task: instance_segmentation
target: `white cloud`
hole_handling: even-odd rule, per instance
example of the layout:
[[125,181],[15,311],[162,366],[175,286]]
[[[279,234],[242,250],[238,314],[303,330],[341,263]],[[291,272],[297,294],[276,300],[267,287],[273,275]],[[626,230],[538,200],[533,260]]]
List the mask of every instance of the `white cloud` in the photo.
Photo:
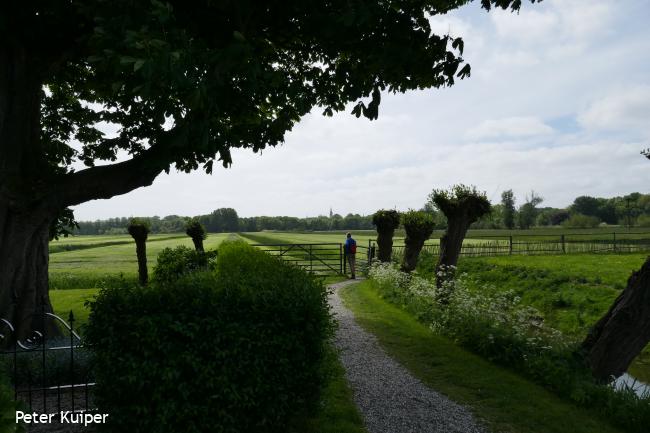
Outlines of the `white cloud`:
[[494,120],[492,119],[484,121],[477,126],[472,128],[466,133],[466,137],[473,140],[501,137],[527,137],[553,134],[553,129],[538,118],[530,116],[528,117],[513,117]]
[[616,90],[608,96],[594,102],[583,112],[577,117],[580,123],[584,128],[598,129],[621,130],[638,129],[646,131],[650,130],[650,85],[642,85],[622,90]]

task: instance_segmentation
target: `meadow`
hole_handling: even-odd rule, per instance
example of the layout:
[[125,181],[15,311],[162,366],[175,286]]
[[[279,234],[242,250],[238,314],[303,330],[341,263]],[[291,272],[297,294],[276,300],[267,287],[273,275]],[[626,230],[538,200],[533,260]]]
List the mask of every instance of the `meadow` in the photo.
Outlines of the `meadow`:
[[[580,340],[591,326],[607,309],[624,286],[632,271],[639,269],[647,253],[608,253],[604,254],[510,255],[491,257],[462,257],[459,266],[460,272],[468,275],[472,290],[481,290],[487,285],[505,291],[514,291],[521,299],[523,304],[532,306],[541,312],[546,322],[572,339]],[[516,421],[514,409],[521,408],[515,397],[511,403],[500,398],[503,393],[534,393],[548,413],[570,410],[551,396],[512,374],[507,374],[477,358],[459,353],[452,371],[440,373],[439,369],[448,368],[441,364],[435,370],[418,372],[425,358],[429,360],[444,346],[446,355],[459,351],[439,337],[430,336],[427,330],[417,331],[423,347],[412,346],[419,340],[390,334],[406,332],[383,323],[370,326],[369,318],[378,311],[386,310],[387,317],[397,317],[397,311],[377,299],[361,320],[375,331],[394,355],[419,374],[424,381],[438,387],[460,401],[469,403],[493,426],[508,431],[535,431],[543,421],[550,424],[538,431],[557,431],[558,426],[546,419],[531,417],[528,424]],[[87,322],[88,310],[83,304],[94,297],[102,287],[134,283],[137,275],[135,245],[129,235],[116,236],[79,236],[53,241],[50,246],[50,295],[55,311],[64,318],[73,310],[79,326]],[[205,242],[206,249],[213,249],[226,239],[237,238],[255,244],[308,243],[343,243],[346,232],[266,232],[234,234],[210,234]],[[333,401],[326,405],[338,415],[348,411],[349,428],[340,431],[363,431],[357,414],[351,410],[350,393],[340,371],[331,389]],[[151,271],[158,255],[164,248],[180,245],[192,247],[191,239],[183,234],[151,235],[147,244],[148,265]],[[631,366],[630,373],[641,381],[650,382],[650,352],[647,348]],[[478,362],[488,372],[480,385],[485,394],[474,396],[474,381],[465,385],[462,379]],[[367,287],[359,291],[345,290],[348,301],[358,295],[356,312],[374,297]],[[432,273],[437,257],[432,253],[423,253],[418,271],[422,274]],[[599,422],[587,421],[591,414],[578,415],[576,425],[585,425],[584,431],[603,431]],[[375,232],[353,232],[359,246],[366,246],[376,238]],[[513,235],[523,237],[537,234],[541,238],[570,233],[548,230],[537,230]],[[571,232],[589,239],[601,239],[613,233],[609,231]],[[479,236],[487,236],[485,231],[472,231],[467,242],[492,242]],[[397,231],[394,245],[403,245],[403,233]],[[437,232],[427,244],[437,244]],[[506,238],[511,234],[490,232],[494,235]],[[628,236],[644,237],[643,233],[638,231]],[[409,329],[419,329],[415,322],[410,322]],[[400,349],[402,340],[413,343]],[[313,425],[324,425],[330,422],[318,421]],[[442,381],[439,374],[450,375]],[[329,277],[327,281],[334,281],[338,277]],[[399,320],[410,321],[406,316]]]

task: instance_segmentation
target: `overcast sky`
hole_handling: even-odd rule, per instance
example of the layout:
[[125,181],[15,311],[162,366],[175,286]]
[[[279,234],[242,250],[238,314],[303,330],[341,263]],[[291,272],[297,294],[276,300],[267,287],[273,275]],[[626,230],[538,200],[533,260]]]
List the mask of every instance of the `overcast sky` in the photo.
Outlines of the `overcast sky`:
[[234,207],[241,216],[268,215],[314,216],[330,212],[369,214],[380,208],[421,208],[431,190],[458,183],[475,184],[495,203],[504,189],[513,189],[519,204],[532,189],[542,196],[546,206],[565,207],[578,195],[611,196],[637,191],[650,193],[650,162],[638,153],[650,145],[650,47],[650,0],[544,0],[540,5],[525,3],[519,15],[497,11],[486,13],[475,2],[448,15],[435,18],[433,27],[439,32],[465,38],[465,59],[472,65],[472,76],[450,88],[411,92],[399,95],[383,94],[378,121],[358,119],[346,112],[326,119],[318,108],[287,134],[284,146],[265,150],[261,156],[250,151],[234,151],[231,169],[215,168],[214,175],[173,173],[159,176],[153,185],[109,200],[95,200],[74,208],[78,220],[100,219],[118,216],[199,215],[221,207]]

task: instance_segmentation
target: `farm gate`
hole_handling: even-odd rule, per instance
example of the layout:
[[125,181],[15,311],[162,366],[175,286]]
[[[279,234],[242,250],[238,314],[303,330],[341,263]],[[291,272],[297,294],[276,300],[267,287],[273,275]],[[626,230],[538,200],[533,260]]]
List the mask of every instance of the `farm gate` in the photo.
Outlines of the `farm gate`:
[[[276,244],[252,244],[252,246],[259,248],[272,255],[312,273],[320,275],[338,275],[347,273],[347,264],[342,243],[278,243]],[[361,245],[357,244],[357,263],[363,265],[369,263],[374,256],[374,248],[369,241],[368,246]]]

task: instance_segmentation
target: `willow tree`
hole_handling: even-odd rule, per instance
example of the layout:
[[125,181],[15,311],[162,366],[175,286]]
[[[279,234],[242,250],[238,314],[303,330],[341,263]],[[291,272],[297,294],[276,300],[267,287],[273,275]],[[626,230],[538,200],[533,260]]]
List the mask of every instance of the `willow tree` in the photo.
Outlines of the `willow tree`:
[[378,248],[377,257],[382,262],[390,262],[392,254],[393,238],[395,229],[399,228],[400,220],[400,214],[395,210],[380,210],[373,214],[372,223],[376,226],[377,234],[377,242]]
[[[51,312],[48,294],[48,230],[66,208],[96,199],[106,199],[151,184],[160,173],[174,168],[187,172],[198,169],[212,172],[214,161],[230,167],[232,148],[247,148],[256,152],[283,142],[285,133],[313,109],[329,116],[353,103],[352,114],[376,120],[382,93],[449,86],[471,73],[463,58],[463,39],[433,34],[429,18],[457,8],[470,0],[440,0],[373,2],[338,0],[323,2],[290,1],[160,0],[57,0],[33,2],[2,2],[0,9],[0,316],[16,324],[19,338],[39,323],[29,318],[42,307]],[[483,8],[519,9],[522,0],[480,0]]]
[[421,211],[410,210],[402,215],[402,223],[406,234],[405,239],[405,247],[404,254],[401,266],[401,270],[405,272],[410,272],[416,269],[419,256],[425,242],[432,234],[435,224],[433,216]]
[[193,218],[187,222],[186,227],[186,233],[192,240],[195,247],[196,251],[200,252],[204,252],[203,242],[207,237],[206,231],[204,227],[197,218]]
[[454,186],[448,190],[433,190],[428,199],[447,217],[447,228],[440,240],[440,254],[436,269],[437,283],[439,287],[448,279],[452,277],[460,255],[464,238],[471,224],[490,212],[491,205],[485,194],[476,190],[476,187],[459,184]]
[[137,219],[131,219],[127,228],[127,230],[134,240],[136,245],[136,253],[138,265],[138,271],[139,281],[141,285],[146,285],[148,282],[148,273],[146,249],[146,243],[150,229],[149,224],[143,220]]

